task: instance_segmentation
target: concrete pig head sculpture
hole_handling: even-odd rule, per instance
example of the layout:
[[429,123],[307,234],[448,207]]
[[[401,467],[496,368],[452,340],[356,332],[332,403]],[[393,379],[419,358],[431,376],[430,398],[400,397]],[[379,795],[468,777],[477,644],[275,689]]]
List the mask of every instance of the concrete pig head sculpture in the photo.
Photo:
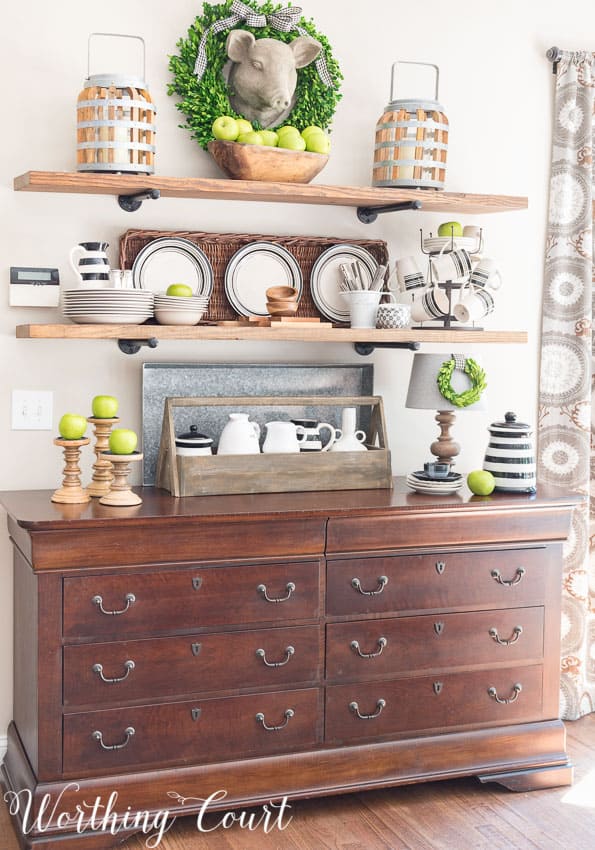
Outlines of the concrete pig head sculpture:
[[306,66],[316,59],[322,48],[319,42],[308,36],[301,36],[288,43],[272,38],[255,39],[253,34],[245,30],[235,29],[229,33],[226,44],[227,55],[231,61],[228,78],[231,106],[239,114],[251,121],[257,121],[264,129],[282,124],[295,106],[295,90],[297,82],[297,70]]

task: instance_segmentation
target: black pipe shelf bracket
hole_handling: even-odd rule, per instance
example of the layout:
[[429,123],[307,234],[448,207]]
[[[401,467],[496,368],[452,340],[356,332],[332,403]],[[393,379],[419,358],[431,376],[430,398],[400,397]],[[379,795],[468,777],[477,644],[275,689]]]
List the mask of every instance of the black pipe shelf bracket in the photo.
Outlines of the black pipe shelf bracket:
[[159,339],[152,337],[145,340],[129,339],[118,339],[117,341],[118,347],[123,354],[130,355],[137,354],[143,346],[153,349],[157,348]]
[[141,207],[144,200],[151,199],[156,200],[160,198],[160,189],[148,189],[137,193],[122,195],[118,195],[118,203],[121,208],[122,209],[128,212],[135,212]]
[[374,222],[379,215],[386,213],[413,210],[420,210],[422,207],[422,200],[412,200],[377,206],[367,206],[357,207],[357,217],[362,223],[369,224]]
[[368,356],[372,354],[376,348],[397,349],[402,349],[416,351],[420,348],[420,343],[416,341],[404,342],[393,342],[386,341],[382,342],[354,342],[354,348],[357,353],[362,356]]

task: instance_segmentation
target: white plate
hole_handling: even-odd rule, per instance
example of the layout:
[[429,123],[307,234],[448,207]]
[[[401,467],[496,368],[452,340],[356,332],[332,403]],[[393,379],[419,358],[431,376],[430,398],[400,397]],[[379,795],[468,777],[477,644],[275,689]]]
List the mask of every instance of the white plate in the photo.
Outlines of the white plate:
[[342,279],[339,267],[342,263],[349,263],[359,261],[364,280],[369,286],[379,266],[373,256],[366,250],[358,246],[343,244],[330,247],[320,255],[313,265],[310,281],[310,291],[315,304],[321,314],[332,321],[339,322],[349,322],[350,318],[349,310],[346,305],[339,286]]
[[68,317],[75,323],[84,324],[142,324],[150,317],[143,314],[118,314],[116,313],[110,314],[91,313],[93,314],[82,314],[72,315]]
[[225,292],[230,303],[236,312],[245,317],[268,317],[266,290],[272,286],[284,285],[296,288],[300,299],[303,287],[301,269],[293,255],[280,245],[268,242],[256,242],[245,246],[237,251],[231,258],[225,271]]
[[[451,248],[451,236],[446,237],[430,237],[423,240],[423,244],[424,250],[433,253],[439,253],[442,249],[446,247],[445,253],[448,253]],[[454,249],[464,249],[468,251],[477,251],[479,244],[479,239],[472,237],[454,237]]]
[[407,476],[406,483],[412,489],[420,493],[428,495],[448,495],[456,493],[462,486],[463,480],[441,485],[430,484],[421,481],[411,474]]
[[89,309],[97,309],[110,308],[115,309],[130,308],[138,310],[151,309],[153,305],[153,300],[139,302],[124,300],[126,301],[116,301],[108,299],[104,301],[88,300],[90,301],[67,301],[63,302],[63,306],[68,309],[72,308]]
[[132,270],[135,289],[149,290],[155,293],[165,293],[171,283],[184,283],[192,288],[194,295],[211,295],[214,277],[212,267],[207,257],[199,247],[189,240],[177,237],[162,237],[152,241],[141,250],[134,261]]

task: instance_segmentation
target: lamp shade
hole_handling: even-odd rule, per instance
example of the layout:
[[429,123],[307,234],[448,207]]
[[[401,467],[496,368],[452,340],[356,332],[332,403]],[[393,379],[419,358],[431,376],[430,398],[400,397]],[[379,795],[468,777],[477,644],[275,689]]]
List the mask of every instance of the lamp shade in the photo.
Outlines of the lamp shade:
[[[437,375],[444,362],[452,358],[458,361],[463,361],[467,358],[461,354],[449,354],[415,353],[410,378],[406,403],[406,408],[451,411],[473,410],[478,411],[485,410],[485,404],[483,396],[475,403],[463,408],[455,406],[440,393],[437,382]],[[454,391],[459,393],[469,388],[470,384],[469,377],[459,369],[454,369],[451,382]]]

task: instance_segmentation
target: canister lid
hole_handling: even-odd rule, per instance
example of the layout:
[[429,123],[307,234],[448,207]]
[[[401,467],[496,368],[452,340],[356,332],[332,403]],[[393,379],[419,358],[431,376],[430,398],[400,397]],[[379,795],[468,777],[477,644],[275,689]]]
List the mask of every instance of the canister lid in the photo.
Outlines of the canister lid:
[[199,433],[197,425],[191,425],[189,431],[176,436],[176,446],[183,447],[209,446],[213,444],[213,439],[203,434]]
[[512,432],[526,433],[530,431],[531,427],[530,424],[518,422],[516,414],[513,412],[507,412],[505,415],[505,421],[495,422],[490,425],[490,429],[505,430]]
[[119,73],[112,74],[106,73],[90,75],[83,83],[85,88],[92,87],[97,87],[108,88],[111,86],[118,88],[125,88],[146,89],[145,81],[139,78]]
[[421,109],[427,112],[436,111],[444,113],[444,107],[437,101],[431,100],[409,99],[396,99],[391,101],[387,107],[387,111],[398,111],[399,109],[403,109],[409,112],[416,111],[417,109]]

